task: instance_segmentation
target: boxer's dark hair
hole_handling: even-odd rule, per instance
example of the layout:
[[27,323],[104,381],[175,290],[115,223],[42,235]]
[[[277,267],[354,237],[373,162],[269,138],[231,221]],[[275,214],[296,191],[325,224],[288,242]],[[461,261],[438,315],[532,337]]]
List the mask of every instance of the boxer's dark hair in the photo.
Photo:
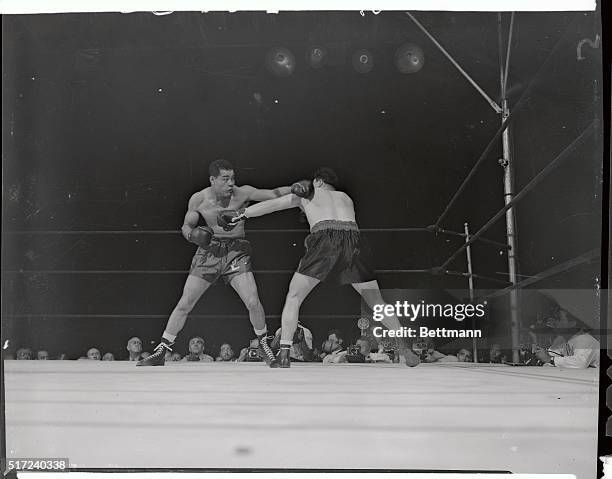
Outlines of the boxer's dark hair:
[[335,188],[339,188],[339,180],[338,176],[334,170],[328,167],[320,167],[314,172],[313,176],[313,180],[319,179],[323,181],[327,184]]
[[228,161],[223,159],[219,159],[210,163],[209,168],[209,175],[216,177],[220,175],[220,170],[234,170],[233,165]]

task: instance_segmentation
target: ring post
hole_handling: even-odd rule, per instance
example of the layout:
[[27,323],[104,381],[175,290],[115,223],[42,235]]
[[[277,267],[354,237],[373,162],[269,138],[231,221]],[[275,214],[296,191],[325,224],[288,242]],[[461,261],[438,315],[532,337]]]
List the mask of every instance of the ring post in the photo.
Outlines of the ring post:
[[[469,244],[466,248],[466,254],[468,275],[468,279],[469,293],[470,303],[474,303],[474,285],[472,265],[471,251],[471,247]],[[477,342],[475,337],[473,337],[473,362],[478,363],[477,348]],[[465,241],[468,242],[470,237],[468,224],[466,221],[464,224]],[[472,325],[472,330],[476,329],[475,328],[475,319],[473,316],[471,321]]]
[[[501,163],[504,170],[504,199],[506,206],[512,200],[514,188],[514,166],[510,151],[510,125],[502,134],[503,157]],[[515,209],[512,207],[506,211],[506,235],[509,248],[508,253],[508,265],[509,281],[514,285],[517,281],[516,232]],[[518,306],[518,290],[514,287],[509,294],[509,300],[511,323],[511,345],[513,353],[513,363],[519,363],[519,349],[520,335],[519,328],[520,322]],[[502,123],[510,114],[507,101],[505,97],[502,103],[503,107]]]

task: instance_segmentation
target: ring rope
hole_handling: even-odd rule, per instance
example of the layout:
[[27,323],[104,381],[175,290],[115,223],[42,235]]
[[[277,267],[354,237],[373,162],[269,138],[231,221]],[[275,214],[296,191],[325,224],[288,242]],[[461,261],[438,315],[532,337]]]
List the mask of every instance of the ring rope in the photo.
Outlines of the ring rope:
[[523,288],[530,285],[555,275],[569,270],[575,267],[593,260],[600,258],[600,251],[597,249],[593,249],[576,257],[556,265],[533,276],[527,278],[517,283],[496,291],[486,296],[486,298],[491,298],[501,296],[509,292],[514,289]]
[[[169,274],[173,275],[182,274],[188,274],[190,270],[4,270],[5,274],[33,275],[37,274],[60,275],[92,275],[150,274]],[[509,285],[508,281],[468,272],[449,271],[439,267],[424,269],[383,269],[373,270],[377,274],[430,274],[434,276],[446,275],[453,276],[470,277],[500,284]],[[253,270],[253,274],[294,274],[296,271],[292,269],[279,269],[275,270]]]
[[477,170],[484,161],[501,135],[507,128],[517,113],[526,103],[529,98],[527,94],[531,91],[536,82],[535,81],[542,73],[561,44],[561,40],[566,36],[570,26],[574,21],[576,16],[575,14],[566,26],[564,31],[558,38],[556,43],[527,86],[520,96],[509,115],[502,123],[473,166],[435,223],[438,227],[445,218],[449,211],[475,174]]
[[[87,313],[83,314],[67,313],[55,313],[49,314],[37,313],[29,314],[25,313],[11,314],[9,313],[5,316],[19,319],[38,318],[64,318],[73,319],[77,318],[82,319],[101,318],[108,319],[115,318],[138,319],[167,319],[169,314],[95,314]],[[219,318],[240,319],[248,317],[248,313],[240,314],[218,314],[210,313],[208,314],[189,314],[189,318]],[[321,319],[326,319],[332,317],[336,318],[351,319],[356,318],[357,314],[330,314],[326,315],[318,314],[300,314],[300,318]],[[266,318],[270,318],[281,319],[281,314],[265,314]]]
[[515,205],[552,171],[571,155],[595,130],[599,122],[598,119],[594,119],[588,127],[545,167],[528,182],[519,193],[486,222],[476,233],[470,235],[470,237],[460,248],[445,261],[441,267],[444,268],[449,264],[460,254],[486,231],[511,208]]
[[[181,230],[30,230],[15,230],[13,231],[3,231],[2,235],[12,236],[13,235],[121,235],[125,234],[130,235],[181,235]],[[465,238],[465,233],[457,232],[437,227],[433,224],[426,227],[388,228],[360,228],[359,232],[371,233],[412,232],[426,232],[434,234],[443,234]],[[270,233],[274,234],[287,233],[308,233],[309,229],[246,229],[247,234],[263,234]],[[509,245],[486,238],[480,236],[479,241],[491,244],[501,248],[510,249]]]

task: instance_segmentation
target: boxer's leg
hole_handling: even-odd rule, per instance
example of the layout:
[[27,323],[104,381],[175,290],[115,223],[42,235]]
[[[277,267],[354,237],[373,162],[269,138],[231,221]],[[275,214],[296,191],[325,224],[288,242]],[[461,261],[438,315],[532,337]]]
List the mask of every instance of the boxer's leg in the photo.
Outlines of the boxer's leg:
[[257,287],[254,276],[252,272],[247,272],[233,277],[230,284],[237,293],[243,302],[249,313],[249,318],[255,332],[259,336],[267,333],[264,309],[259,299]]
[[184,286],[182,295],[172,312],[168,320],[164,334],[166,338],[173,342],[175,337],[183,328],[188,315],[193,309],[198,301],[204,293],[211,285],[209,281],[193,275],[189,275]]
[[[383,298],[377,281],[373,280],[366,282],[352,284],[353,288],[359,293],[370,309],[373,309],[375,305],[384,305],[386,304]],[[420,361],[418,357],[413,353],[406,341],[401,338],[395,338],[397,347],[401,356],[405,357],[405,361],[408,366],[416,366]],[[401,329],[402,325],[396,315],[388,316],[387,316],[380,322],[388,329],[397,330]]]
[[[360,295],[370,309],[373,309],[375,305],[382,305],[386,304],[383,298],[377,280],[360,283],[353,283],[352,286]],[[396,330],[402,327],[397,317],[395,315],[391,316],[387,316],[380,322],[388,329],[392,329]]]
[[185,283],[181,297],[172,312],[169,318],[160,342],[150,356],[138,362],[136,366],[160,366],[165,364],[165,352],[170,350],[178,334],[184,326],[188,315],[193,309],[197,302],[212,283],[199,277],[193,275],[189,275]]
[[302,303],[307,296],[320,281],[318,279],[295,272],[289,286],[289,290],[284,305],[281,318],[282,323],[281,328],[281,341],[280,339],[281,348],[280,357],[281,367],[289,367],[289,351],[291,347],[293,337],[297,328],[299,316],[299,310]]
[[260,354],[266,362],[272,367],[277,367],[276,360],[272,351],[268,344],[267,332],[267,327],[265,319],[265,312],[258,295],[257,287],[253,273],[249,271],[244,273],[236,275],[231,279],[230,284],[237,293],[245,305],[249,313],[249,318],[255,333],[259,340],[260,350]]

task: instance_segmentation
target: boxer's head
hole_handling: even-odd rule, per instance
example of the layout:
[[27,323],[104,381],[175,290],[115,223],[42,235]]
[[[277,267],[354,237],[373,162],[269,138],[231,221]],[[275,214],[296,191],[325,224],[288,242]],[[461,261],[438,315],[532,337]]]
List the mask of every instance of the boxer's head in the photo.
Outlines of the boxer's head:
[[231,163],[223,159],[219,159],[212,162],[209,166],[210,183],[215,194],[219,196],[230,196],[235,185],[234,167]]
[[321,167],[315,171],[313,175],[313,186],[317,188],[323,187],[326,185],[335,189],[339,187],[339,180],[337,175],[335,171],[328,167]]

